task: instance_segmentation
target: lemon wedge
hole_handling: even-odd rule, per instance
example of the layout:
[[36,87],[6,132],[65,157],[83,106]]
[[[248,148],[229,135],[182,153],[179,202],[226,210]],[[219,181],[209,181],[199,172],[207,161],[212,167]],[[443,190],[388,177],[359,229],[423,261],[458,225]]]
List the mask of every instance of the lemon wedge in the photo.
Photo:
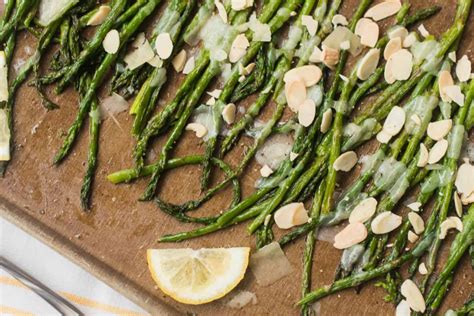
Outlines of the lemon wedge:
[[222,297],[231,291],[243,278],[249,262],[250,247],[238,247],[236,248],[205,248],[194,250],[189,248],[179,249],[147,249],[147,258],[148,264],[152,277],[162,291],[177,301],[182,303],[195,305],[207,303]]

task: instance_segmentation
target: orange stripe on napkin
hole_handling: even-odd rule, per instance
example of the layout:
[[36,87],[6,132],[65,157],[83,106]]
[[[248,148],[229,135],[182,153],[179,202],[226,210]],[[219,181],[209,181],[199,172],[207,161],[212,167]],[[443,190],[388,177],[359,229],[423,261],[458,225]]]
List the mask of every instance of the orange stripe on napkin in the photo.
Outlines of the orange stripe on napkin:
[[15,315],[22,316],[35,316],[35,315],[29,312],[20,310],[15,308],[3,305],[0,305],[0,312],[2,313]]

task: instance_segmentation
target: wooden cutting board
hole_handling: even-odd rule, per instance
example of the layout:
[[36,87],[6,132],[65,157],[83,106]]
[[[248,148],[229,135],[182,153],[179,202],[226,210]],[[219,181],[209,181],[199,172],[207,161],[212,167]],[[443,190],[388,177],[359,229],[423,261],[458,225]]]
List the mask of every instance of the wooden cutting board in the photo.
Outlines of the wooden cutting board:
[[[249,270],[235,291],[248,290],[257,294],[258,303],[239,310],[227,308],[226,303],[234,292],[215,302],[199,306],[192,306],[176,303],[157,289],[148,272],[145,254],[147,248],[186,247],[216,247],[249,246],[254,249],[254,238],[246,233],[244,224],[200,238],[176,244],[159,244],[156,239],[163,234],[192,229],[195,225],[179,223],[159,210],[153,203],[137,202],[148,180],[143,179],[130,184],[112,185],[104,178],[111,172],[132,166],[131,151],[135,143],[129,132],[132,121],[127,112],[116,115],[120,126],[107,117],[101,126],[99,164],[94,184],[92,213],[85,214],[80,210],[79,195],[87,152],[88,133],[86,123],[72,153],[60,166],[52,166],[52,160],[76,114],[77,106],[77,94],[71,89],[59,96],[50,93],[52,99],[60,105],[60,109],[48,112],[43,108],[35,89],[24,84],[18,92],[15,107],[15,149],[12,161],[4,178],[0,179],[0,208],[3,216],[56,249],[155,315],[194,313],[202,315],[297,315],[299,310],[293,306],[300,297],[301,265],[304,240],[301,239],[283,248],[294,268],[292,274],[267,287],[259,287]],[[318,305],[322,315],[378,315],[393,314],[394,306],[383,301],[384,290],[369,283],[358,292],[348,290],[324,299]],[[180,203],[199,196],[200,167],[190,166],[168,172],[160,184],[159,195],[167,201]],[[341,253],[325,241],[318,241],[313,265],[313,288],[332,282]],[[473,271],[465,257],[440,311],[460,306],[472,291]],[[443,9],[437,16],[424,23],[429,32],[438,35],[451,24],[455,9],[455,1],[432,1],[411,0],[414,9],[435,4],[441,5]],[[20,33],[10,76],[15,76],[15,68],[35,50],[36,42],[27,33]],[[175,157],[203,152],[204,146],[188,131],[173,153]],[[195,215],[214,214],[227,208],[231,192],[229,188],[204,205]],[[472,61],[474,23],[471,15],[458,56],[467,53]],[[258,166],[253,162],[242,180],[244,197],[252,192],[254,183],[258,176]],[[158,105],[159,110],[174,95],[173,90],[183,78],[174,74]],[[235,165],[249,140],[245,138],[226,160]],[[357,1],[344,1],[342,13],[349,18]],[[152,161],[164,139],[155,142],[150,158]],[[262,119],[272,112],[275,104],[269,104]],[[452,237],[443,246],[444,259]],[[248,106],[255,98],[250,98],[241,105]],[[361,150],[370,151],[374,146],[369,144]],[[356,168],[350,178],[354,178],[360,168]],[[384,25],[392,22],[388,18]]]

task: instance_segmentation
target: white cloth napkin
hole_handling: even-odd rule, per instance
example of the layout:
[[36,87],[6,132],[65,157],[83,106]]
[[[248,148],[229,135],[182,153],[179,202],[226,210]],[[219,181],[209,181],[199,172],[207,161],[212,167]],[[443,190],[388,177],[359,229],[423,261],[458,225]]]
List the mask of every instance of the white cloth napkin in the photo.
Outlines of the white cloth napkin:
[[[62,256],[57,252],[6,220],[0,217],[0,254],[73,304],[85,315],[128,315],[133,316],[148,315],[145,311],[83,269]],[[0,315],[60,315],[51,306],[0,268]]]

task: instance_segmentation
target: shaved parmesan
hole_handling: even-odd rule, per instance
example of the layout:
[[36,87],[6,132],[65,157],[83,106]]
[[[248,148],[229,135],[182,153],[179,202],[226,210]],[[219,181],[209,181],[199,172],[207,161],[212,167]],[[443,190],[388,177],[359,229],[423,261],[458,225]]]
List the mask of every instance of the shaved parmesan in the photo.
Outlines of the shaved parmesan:
[[131,70],[135,69],[144,64],[152,60],[155,56],[153,49],[150,44],[146,38],[144,33],[139,33],[136,38],[131,45],[130,51],[124,58],[125,63],[127,64],[127,68]]
[[254,253],[251,257],[249,266],[257,282],[261,286],[267,286],[272,284],[290,274],[294,270],[281,248],[278,242],[273,242],[259,249],[256,253]]

